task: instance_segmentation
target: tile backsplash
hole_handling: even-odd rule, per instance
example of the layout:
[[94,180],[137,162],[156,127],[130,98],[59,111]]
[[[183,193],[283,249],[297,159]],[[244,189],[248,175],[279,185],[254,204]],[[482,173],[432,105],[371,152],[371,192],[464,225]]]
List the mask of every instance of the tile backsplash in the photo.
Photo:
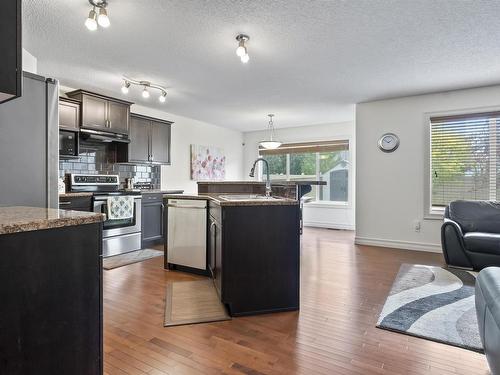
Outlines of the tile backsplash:
[[71,173],[92,174],[115,174],[119,175],[121,184],[125,185],[125,179],[133,177],[136,183],[151,183],[154,189],[159,189],[161,181],[160,178],[160,165],[143,165],[121,164],[116,164],[116,146],[112,143],[99,143],[80,141],[80,147],[79,158],[75,159],[60,159],[59,166],[59,176],[65,178],[67,174]]

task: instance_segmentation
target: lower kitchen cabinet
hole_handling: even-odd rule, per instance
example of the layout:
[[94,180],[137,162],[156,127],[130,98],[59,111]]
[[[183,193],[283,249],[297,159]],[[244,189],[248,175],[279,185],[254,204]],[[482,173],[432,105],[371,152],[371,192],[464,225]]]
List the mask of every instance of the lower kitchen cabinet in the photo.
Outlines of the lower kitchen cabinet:
[[299,207],[295,205],[220,206],[210,201],[209,212],[209,267],[222,302],[226,305],[232,316],[295,310],[299,310],[299,261],[300,245],[299,222]]
[[78,211],[93,212],[92,195],[84,196],[73,196],[69,195],[67,196],[59,196],[59,209]]
[[144,193],[142,197],[142,205],[141,209],[142,223],[142,247],[144,248],[164,242],[164,213],[163,194],[159,193]]
[[2,252],[2,260],[0,264],[0,374],[19,375],[50,375],[61,374],[84,375],[103,373],[102,308],[102,223],[88,224],[0,235],[0,248]]

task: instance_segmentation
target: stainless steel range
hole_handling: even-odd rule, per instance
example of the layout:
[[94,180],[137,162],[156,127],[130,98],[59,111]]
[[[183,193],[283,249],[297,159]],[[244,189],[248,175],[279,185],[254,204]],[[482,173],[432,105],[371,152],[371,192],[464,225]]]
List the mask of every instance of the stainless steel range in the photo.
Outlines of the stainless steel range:
[[94,212],[106,214],[108,197],[119,195],[130,195],[134,196],[134,213],[132,218],[123,219],[105,220],[103,226],[103,256],[106,257],[141,249],[141,193],[137,190],[130,190],[120,189],[119,175],[99,175],[77,174],[70,174],[70,190],[73,192],[92,192]]

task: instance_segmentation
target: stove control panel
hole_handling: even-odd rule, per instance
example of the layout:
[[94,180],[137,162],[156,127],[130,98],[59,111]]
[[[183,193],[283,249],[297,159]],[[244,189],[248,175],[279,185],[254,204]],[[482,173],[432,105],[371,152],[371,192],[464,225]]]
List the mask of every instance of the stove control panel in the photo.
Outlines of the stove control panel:
[[119,175],[99,175],[77,174],[71,174],[70,176],[71,186],[87,185],[97,186],[108,185],[119,186],[120,182],[119,181]]

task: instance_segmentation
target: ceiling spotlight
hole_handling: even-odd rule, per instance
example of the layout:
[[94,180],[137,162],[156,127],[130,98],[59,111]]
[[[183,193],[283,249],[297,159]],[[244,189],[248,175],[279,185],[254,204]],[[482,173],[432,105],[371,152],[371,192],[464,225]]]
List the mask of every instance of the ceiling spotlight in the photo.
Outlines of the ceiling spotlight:
[[249,56],[250,55],[246,54],[242,56],[241,57],[241,62],[243,63],[247,63],[249,60]]
[[142,93],[143,98],[147,99],[148,98],[150,97],[150,94],[146,86],[145,85]]
[[130,85],[130,82],[126,81],[124,81],[123,86],[122,84],[121,90],[123,94],[128,94]]
[[97,20],[99,26],[106,28],[110,26],[110,21],[108,17],[106,9],[103,7],[102,6],[99,10],[99,14]]
[[[110,27],[110,21],[107,12],[106,8],[108,4],[106,0],[88,0],[92,8],[90,12],[88,17],[85,22],[85,25],[89,30],[94,31],[98,28],[98,25],[104,28]],[[97,7],[100,10],[98,15],[96,11]]]
[[89,13],[88,17],[85,22],[85,25],[89,31],[94,31],[97,29],[97,25],[95,8],[93,8]]
[[158,99],[160,103],[165,103],[166,99],[166,97],[167,93],[164,91],[162,91],[162,92]]
[[238,41],[238,46],[236,50],[236,55],[241,58],[242,63],[246,63],[250,60],[249,59],[247,48],[245,44],[250,38],[250,37],[244,34],[240,34],[236,36],[236,40]]

